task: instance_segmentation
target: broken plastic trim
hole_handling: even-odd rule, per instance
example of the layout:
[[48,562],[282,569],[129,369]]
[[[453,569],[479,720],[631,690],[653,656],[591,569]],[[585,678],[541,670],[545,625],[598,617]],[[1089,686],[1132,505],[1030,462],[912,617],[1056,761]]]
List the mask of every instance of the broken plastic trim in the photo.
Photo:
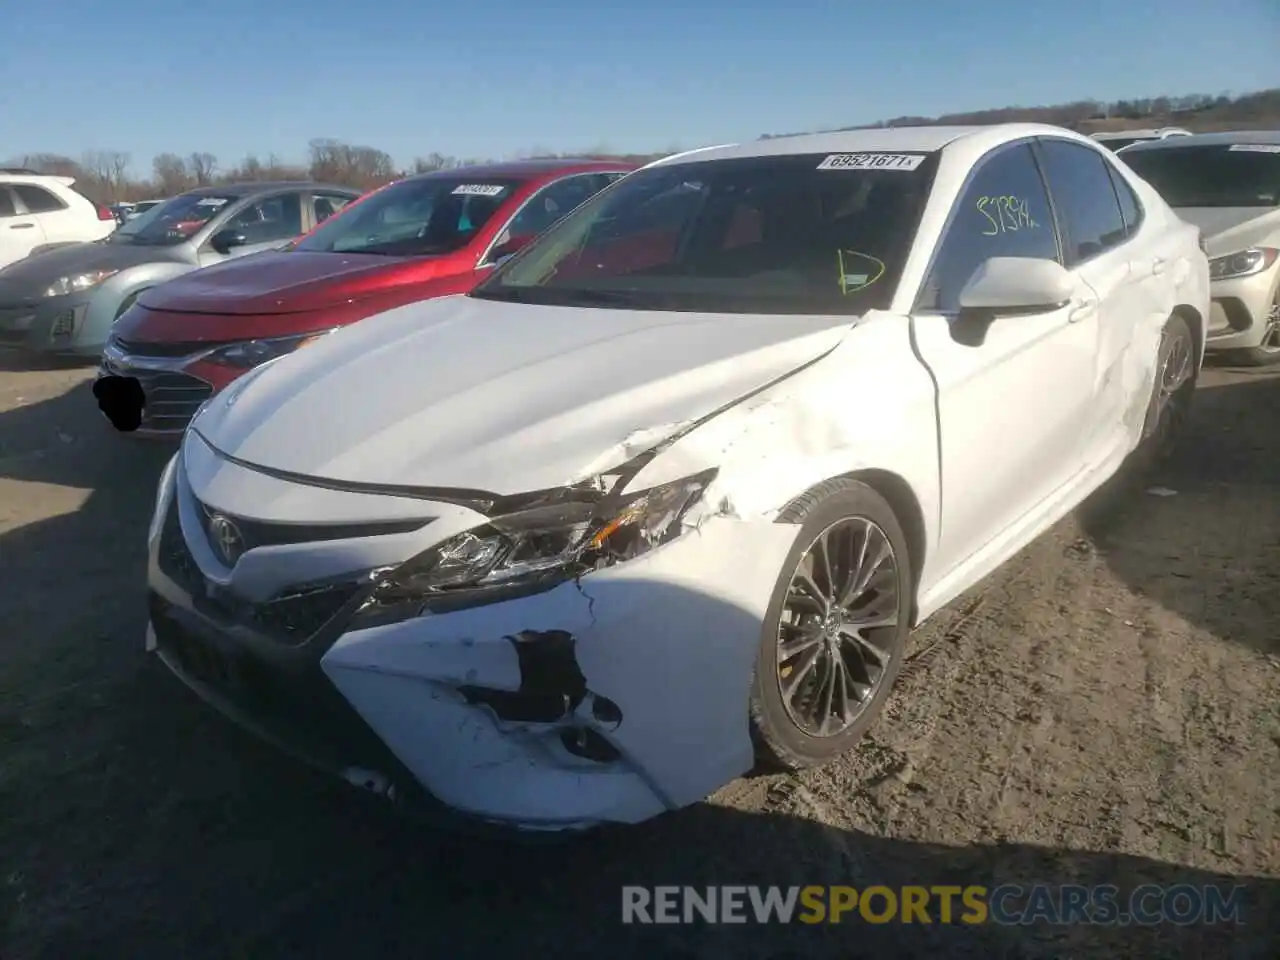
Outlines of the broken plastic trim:
[[359,627],[383,625],[430,613],[440,613],[492,603],[544,591],[595,570],[630,560],[680,535],[685,514],[698,502],[719,471],[714,468],[679,480],[621,497],[597,493],[595,503],[578,498],[538,504],[451,537],[398,566],[381,571],[375,589],[358,614]]

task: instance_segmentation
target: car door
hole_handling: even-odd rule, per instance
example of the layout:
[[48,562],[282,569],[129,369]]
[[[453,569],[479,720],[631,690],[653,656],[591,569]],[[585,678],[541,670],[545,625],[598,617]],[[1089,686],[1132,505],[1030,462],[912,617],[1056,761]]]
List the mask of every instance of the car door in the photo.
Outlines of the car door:
[[12,185],[0,183],[0,268],[27,257],[32,249],[45,242],[43,230],[36,217],[29,214],[11,189]]
[[478,262],[477,269],[493,265],[504,256],[512,241],[526,242],[537,236],[608,184],[596,174],[572,174],[549,183],[530,196],[513,215]]
[[70,208],[67,203],[50,191],[36,184],[28,183],[18,183],[10,185],[18,201],[38,223],[43,234],[43,243],[67,243],[85,241],[88,235],[83,220],[77,211]]
[[981,264],[993,256],[1039,258],[1061,262],[1057,229],[1045,185],[1028,140],[1000,147],[980,160],[959,195],[912,312],[913,333],[919,356],[935,378],[939,399],[942,517],[936,569],[949,571],[1026,516],[1071,481],[1080,469],[1081,424],[1090,403],[1095,344],[1093,294],[1082,281],[1069,305],[1046,312],[996,316],[980,345],[963,344],[951,328],[958,315],[959,294]]
[[1088,464],[1100,463],[1125,448],[1134,432],[1132,413],[1145,409],[1147,397],[1142,395],[1145,384],[1133,382],[1141,365],[1134,365],[1131,349],[1150,349],[1156,346],[1137,334],[1163,322],[1164,290],[1174,266],[1174,254],[1160,249],[1158,238],[1141,236],[1141,206],[1107,156],[1089,146],[1064,139],[1039,138],[1036,147],[1062,231],[1065,266],[1077,273],[1096,292],[1098,307],[1093,385],[1094,399],[1083,425],[1082,456]]
[[[230,213],[223,222],[215,225],[199,250],[199,263],[203,266],[280,247],[303,232],[303,191],[286,191],[253,198]],[[223,232],[231,232],[243,238],[244,242],[223,253],[213,248],[212,238]]]

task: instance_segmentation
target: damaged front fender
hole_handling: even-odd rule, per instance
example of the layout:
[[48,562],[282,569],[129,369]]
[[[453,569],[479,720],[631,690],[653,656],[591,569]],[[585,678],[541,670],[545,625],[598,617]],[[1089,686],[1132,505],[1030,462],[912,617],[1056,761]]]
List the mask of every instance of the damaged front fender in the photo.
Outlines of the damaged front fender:
[[768,603],[796,534],[795,526],[719,517],[633,561],[590,574],[543,594],[354,632],[341,638],[322,661],[324,672],[423,785],[442,801],[468,813],[531,827],[571,827],[604,822],[634,822],[698,801],[754,764],[748,725],[748,697]]

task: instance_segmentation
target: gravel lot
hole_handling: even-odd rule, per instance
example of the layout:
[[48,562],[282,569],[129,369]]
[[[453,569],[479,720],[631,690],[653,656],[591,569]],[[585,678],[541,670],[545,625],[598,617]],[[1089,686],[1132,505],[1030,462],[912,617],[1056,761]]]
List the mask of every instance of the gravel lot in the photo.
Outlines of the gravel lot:
[[[1192,442],[1156,482],[1175,495],[1136,491],[1099,497],[921,630],[889,712],[852,757],[819,772],[736,782],[708,803],[619,835],[528,848],[458,840],[397,822],[358,796],[280,758],[202,706],[142,651],[145,532],[156,478],[168,451],[120,438],[98,418],[83,366],[28,370],[9,359],[0,364],[0,955],[4,960],[213,957],[624,957],[1011,956],[1280,956],[1280,433],[1280,377],[1213,369],[1201,381]],[[1250,888],[1244,926],[1135,928],[954,926],[622,927],[621,884],[981,884],[1016,883],[1244,883]]]

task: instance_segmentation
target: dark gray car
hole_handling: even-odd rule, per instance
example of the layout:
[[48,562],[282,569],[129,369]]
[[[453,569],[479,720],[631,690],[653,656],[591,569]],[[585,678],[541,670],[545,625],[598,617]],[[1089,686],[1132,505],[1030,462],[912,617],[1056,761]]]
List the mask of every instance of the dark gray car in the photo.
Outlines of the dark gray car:
[[71,245],[16,262],[0,270],[0,347],[16,347],[34,351],[97,357],[109,336],[112,324],[146,289],[193,270],[228,259],[277,249],[360,195],[358,190],[303,181],[241,184],[201,188],[173,198],[130,220],[103,241]]

